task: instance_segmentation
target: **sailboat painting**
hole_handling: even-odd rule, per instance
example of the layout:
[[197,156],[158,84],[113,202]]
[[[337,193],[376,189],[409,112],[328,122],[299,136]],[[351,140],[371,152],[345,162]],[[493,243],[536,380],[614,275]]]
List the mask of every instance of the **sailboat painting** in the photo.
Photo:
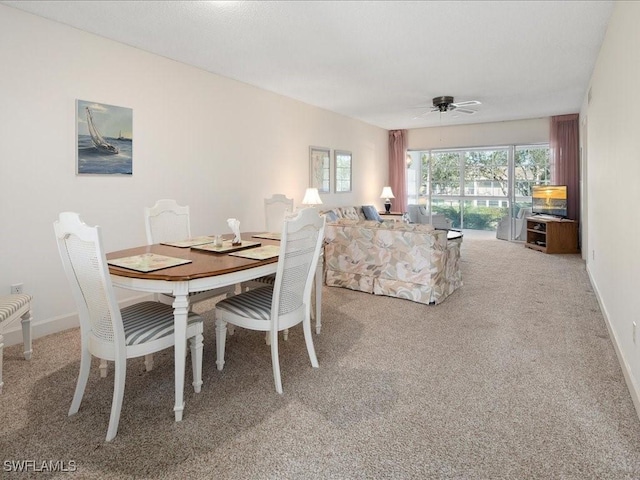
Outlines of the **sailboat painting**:
[[77,158],[77,175],[132,175],[132,148],[133,144],[132,129],[133,109],[83,100],[76,100]]

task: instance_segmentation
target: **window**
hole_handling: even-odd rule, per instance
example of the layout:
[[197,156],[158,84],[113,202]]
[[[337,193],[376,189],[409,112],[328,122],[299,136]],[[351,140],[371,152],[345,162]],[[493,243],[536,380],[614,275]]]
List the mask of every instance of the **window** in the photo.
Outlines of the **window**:
[[550,152],[548,145],[539,146],[515,146],[515,160],[514,160],[515,174],[514,184],[516,197],[531,197],[531,185],[547,185],[551,184]]
[[334,153],[335,177],[335,193],[346,192],[350,192],[352,189],[352,156],[351,152],[335,150]]
[[465,195],[490,196],[506,196],[508,192],[508,150],[505,148],[493,150],[473,150],[464,152],[464,173]]
[[[431,155],[430,169],[431,175],[430,189],[433,195],[456,195],[460,194],[460,155],[456,152],[436,152]],[[427,174],[426,179],[423,175],[423,180],[426,184],[429,178]]]
[[514,215],[520,207],[531,205],[531,186],[537,184],[552,184],[549,148],[548,143],[539,145],[521,145],[486,147],[482,148],[415,151],[409,152],[412,160],[408,165],[407,186],[409,204],[424,204],[434,213],[443,213],[452,220],[455,228],[495,229],[501,218],[510,213]]

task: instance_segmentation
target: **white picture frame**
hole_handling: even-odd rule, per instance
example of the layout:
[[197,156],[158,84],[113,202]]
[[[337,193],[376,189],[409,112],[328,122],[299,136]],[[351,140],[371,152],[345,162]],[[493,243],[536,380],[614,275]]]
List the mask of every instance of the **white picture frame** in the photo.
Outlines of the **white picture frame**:
[[330,164],[331,152],[329,148],[311,146],[309,149],[309,163],[310,177],[309,186],[313,188],[317,188],[319,193],[329,193],[331,184],[331,173]]
[[351,192],[353,188],[352,181],[352,161],[353,157],[351,151],[341,150],[334,150],[334,193],[344,193]]

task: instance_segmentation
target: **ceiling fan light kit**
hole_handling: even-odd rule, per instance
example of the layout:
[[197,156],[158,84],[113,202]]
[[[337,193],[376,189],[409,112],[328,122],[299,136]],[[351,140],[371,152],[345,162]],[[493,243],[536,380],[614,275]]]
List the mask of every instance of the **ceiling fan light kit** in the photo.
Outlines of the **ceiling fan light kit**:
[[450,112],[455,110],[459,113],[469,114],[475,114],[477,111],[465,108],[459,108],[474,105],[480,105],[481,102],[474,100],[454,103],[454,96],[439,96],[432,99],[433,105],[431,112],[441,112],[439,113]]
[[433,104],[434,108],[441,112],[451,111],[457,107],[453,103],[455,98],[451,96],[441,96],[433,98]]

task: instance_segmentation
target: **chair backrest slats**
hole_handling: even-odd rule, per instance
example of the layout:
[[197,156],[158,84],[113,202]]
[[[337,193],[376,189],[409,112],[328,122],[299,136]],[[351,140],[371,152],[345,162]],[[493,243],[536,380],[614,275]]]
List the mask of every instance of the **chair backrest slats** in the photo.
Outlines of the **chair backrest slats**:
[[145,224],[148,244],[185,240],[191,237],[190,228],[189,206],[179,206],[175,200],[168,199],[158,200],[153,207],[144,208]]
[[90,227],[83,223],[75,212],[63,212],[54,224],[59,251],[65,272],[69,281],[79,314],[81,327],[84,335],[91,335],[101,342],[124,345],[124,331],[121,320],[120,313],[109,274],[107,261],[102,245],[100,230],[98,226]]
[[274,294],[272,312],[278,312],[278,315],[285,315],[301,308],[310,297],[312,284],[324,235],[325,217],[320,215],[315,208],[307,208],[299,211],[296,217],[285,219],[282,233],[281,248],[274,288]]

